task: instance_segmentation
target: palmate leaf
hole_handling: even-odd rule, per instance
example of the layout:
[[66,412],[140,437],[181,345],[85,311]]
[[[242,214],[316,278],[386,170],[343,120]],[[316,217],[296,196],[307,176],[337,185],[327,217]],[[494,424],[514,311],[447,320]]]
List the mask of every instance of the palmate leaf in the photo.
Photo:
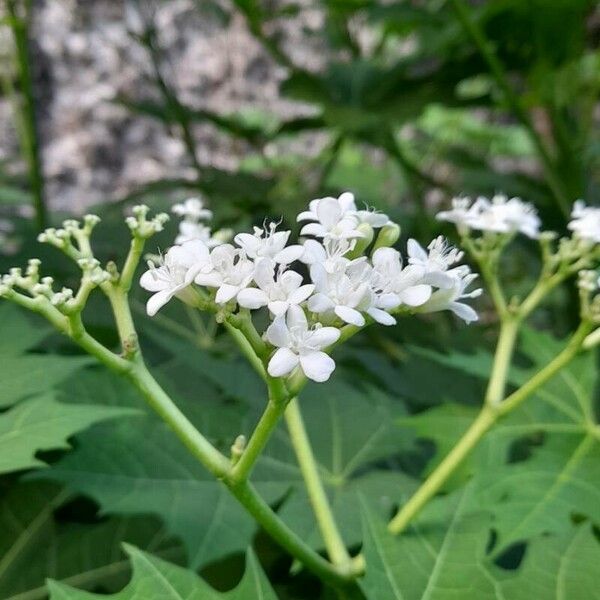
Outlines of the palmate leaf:
[[92,359],[85,357],[70,357],[57,355],[26,353],[49,335],[51,329],[38,323],[32,324],[18,308],[3,302],[0,306],[0,379],[2,383],[0,394],[0,408],[7,408],[22,398],[48,390],[71,375],[83,366],[91,363]]
[[517,571],[506,571],[495,565],[486,551],[491,535],[492,520],[487,512],[472,512],[478,506],[474,487],[470,486],[449,496],[433,501],[402,535],[394,536],[389,533],[383,521],[377,518],[365,504],[363,511],[364,545],[363,549],[366,562],[366,575],[359,583],[367,600],[530,600],[572,600],[600,598],[600,589],[597,584],[597,565],[600,558],[600,546],[588,523],[572,527],[562,535],[536,537],[529,542],[524,559]]
[[[187,451],[167,426],[151,416],[123,420],[107,425],[100,425],[78,436],[79,448],[36,476],[64,483],[69,489],[89,495],[99,503],[103,513],[124,515],[153,514],[161,517],[169,532],[182,539],[188,554],[188,564],[195,568],[247,547],[256,529],[255,525],[220,482],[216,481]],[[268,500],[274,501],[286,488],[280,484]]]
[[47,592],[45,580],[49,577],[77,587],[92,588],[100,584],[107,590],[120,589],[128,580],[129,562],[122,554],[120,544],[129,542],[165,559],[181,562],[185,554],[180,544],[166,534],[163,526],[156,520],[140,517],[129,519],[106,519],[98,523],[73,523],[57,521],[55,511],[70,497],[69,493],[56,486],[44,483],[26,483],[13,486],[0,500],[0,597],[6,600],[34,600],[46,598]]
[[[593,354],[585,353],[580,355],[513,413],[496,426],[472,455],[471,469],[476,471],[475,483],[478,497],[494,514],[494,524],[498,537],[495,551],[498,555],[511,544],[543,532],[564,532],[570,528],[572,515],[584,515],[600,523],[600,430],[595,420],[592,400],[596,373]],[[468,426],[468,409],[459,408],[465,418],[457,419],[443,419],[451,411],[457,412],[457,408],[439,407],[415,417],[414,426],[419,434],[434,440],[441,451],[448,449]],[[526,329],[522,335],[520,350],[533,362],[531,367],[511,370],[510,380],[515,386],[522,383],[560,352],[565,343],[544,334]],[[543,434],[543,444],[533,448],[531,459],[509,463],[508,450],[515,441],[536,434]],[[452,364],[478,377],[484,375],[486,358],[480,354],[474,356],[460,355],[440,357],[444,364]],[[402,423],[409,424],[410,418]]]
[[124,545],[125,550],[131,560],[133,571],[132,581],[121,591],[111,596],[100,595],[83,592],[53,581],[49,581],[50,600],[91,600],[103,598],[117,600],[263,600],[278,600],[252,551],[247,553],[245,574],[238,586],[233,590],[221,593],[215,590],[193,572],[171,564],[145,553],[130,545]]
[[366,563],[366,574],[359,584],[368,600],[504,600],[494,576],[495,567],[485,564],[485,550],[489,536],[489,514],[467,515],[472,501],[472,489],[467,489],[455,494],[452,498],[432,502],[418,519],[399,538],[391,535],[382,521],[375,517],[369,509],[365,507],[363,515],[364,541],[363,551]]
[[0,415],[0,473],[42,466],[46,466],[44,462],[35,457],[37,451],[55,449],[69,449],[70,445],[65,441],[73,434],[103,420],[131,415],[136,410],[118,407],[69,405],[57,402],[51,392],[21,402],[16,406]]

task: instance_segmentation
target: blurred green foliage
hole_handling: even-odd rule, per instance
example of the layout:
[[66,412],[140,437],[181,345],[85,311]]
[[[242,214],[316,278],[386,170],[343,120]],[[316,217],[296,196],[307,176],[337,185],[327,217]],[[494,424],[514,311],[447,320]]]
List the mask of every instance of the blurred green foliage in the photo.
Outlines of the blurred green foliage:
[[[596,3],[588,0],[397,0],[321,0],[316,6],[325,13],[323,30],[304,32],[324,47],[325,68],[312,72],[293,63],[277,27],[307,10],[304,4],[235,0],[229,9],[212,2],[197,2],[199,11],[216,11],[224,21],[239,13],[271,59],[285,69],[281,96],[309,104],[312,116],[283,120],[257,109],[224,115],[185,106],[170,82],[153,20],[130,41],[145,48],[158,94],[149,99],[114,98],[136,118],[154,118],[184,141],[193,177],[149,182],[127,196],[98,207],[104,222],[98,229],[97,255],[107,260],[123,256],[127,243],[121,214],[140,199],[161,210],[188,194],[203,192],[216,214],[216,225],[244,229],[270,215],[290,220],[309,199],[349,189],[362,201],[386,211],[403,225],[403,237],[431,238],[440,229],[432,217],[435,207],[456,194],[514,193],[536,204],[548,228],[564,231],[569,205],[578,197],[600,203],[600,142],[597,125],[600,84],[600,19]],[[465,430],[480,402],[495,336],[494,318],[483,299],[482,325],[464,329],[446,316],[408,321],[393,329],[367,331],[340,352],[335,381],[302,397],[309,433],[346,541],[356,550],[364,541],[367,560],[376,565],[352,597],[376,600],[425,598],[447,600],[446,588],[459,589],[461,600],[555,598],[559,587],[568,600],[598,598],[598,586],[589,578],[597,562],[600,492],[595,359],[583,357],[490,435],[446,490],[400,539],[388,537],[381,524]],[[152,415],[126,383],[91,365],[64,342],[15,310],[0,307],[0,449],[0,529],[0,595],[7,600],[46,598],[45,577],[95,592],[115,592],[129,580],[129,564],[119,547],[125,541],[161,559],[198,571],[219,590],[231,590],[243,576],[245,551],[252,542],[262,566],[248,553],[248,572],[234,598],[333,599],[334,593],[290,563],[222,489],[189,458],[169,431]],[[143,314],[143,295],[137,292],[134,306],[146,356],[181,409],[223,449],[241,432],[248,434],[263,402],[261,386],[251,370],[237,358],[226,338],[174,305],[152,321]],[[19,254],[0,257],[0,272],[27,256],[41,256],[46,269],[67,284],[75,277],[66,260],[34,242],[35,226],[17,209],[40,195],[35,164],[22,157],[29,168],[15,174],[15,156],[0,162],[0,215],[11,216]],[[283,428],[255,472],[258,488],[302,538],[321,548]],[[134,597],[158,573],[177,586],[192,586],[199,598],[223,597],[192,574],[130,548],[135,574],[120,598]],[[248,148],[235,173],[199,163],[193,128],[206,123]],[[517,384],[561,344],[551,335],[525,331],[511,382]],[[529,245],[519,243],[503,268],[512,292],[520,293],[538,264]],[[535,321],[559,335],[569,329],[574,308],[566,289],[557,292]],[[107,345],[118,340],[100,299],[87,309],[88,328]],[[310,158],[286,149],[297,137],[319,133],[325,139],[321,150]],[[27,94],[18,69],[3,71],[5,96]],[[81,598],[63,585],[53,584],[53,598]],[[155,243],[164,249],[175,236],[172,224]],[[69,435],[73,452],[64,451]]]

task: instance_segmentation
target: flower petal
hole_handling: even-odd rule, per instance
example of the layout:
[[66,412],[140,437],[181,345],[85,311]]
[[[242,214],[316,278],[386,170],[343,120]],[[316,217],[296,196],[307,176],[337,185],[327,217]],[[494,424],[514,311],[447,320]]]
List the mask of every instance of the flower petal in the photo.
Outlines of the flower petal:
[[333,359],[323,352],[311,352],[300,356],[300,365],[306,377],[316,382],[326,382],[335,368],[335,363]]
[[162,290],[156,293],[149,298],[146,305],[147,315],[153,317],[164,305],[170,301],[177,290],[177,288],[172,289],[168,289]]
[[288,328],[284,317],[276,317],[267,329],[265,333],[265,339],[272,345],[276,347],[287,347],[290,343],[290,336]]
[[327,296],[321,293],[318,293],[308,299],[308,308],[311,312],[318,313],[322,313],[330,311],[336,306],[331,299]]
[[361,327],[365,325],[365,320],[361,313],[354,309],[347,306],[336,306],[334,310],[335,314],[346,323]]
[[224,304],[228,302],[234,298],[239,291],[239,287],[229,284],[224,284],[219,287],[214,301],[218,304]]
[[473,322],[478,320],[478,315],[474,309],[468,305],[463,303],[457,302],[453,302],[448,305],[448,309],[450,310],[460,318],[464,320],[467,323]]
[[285,315],[285,314],[289,308],[290,303],[285,301],[273,301],[268,303],[268,307],[270,311],[275,317],[279,317]]
[[273,377],[280,377],[288,374],[298,365],[299,357],[288,348],[283,347],[278,349],[269,361],[267,369],[269,374]]
[[238,295],[237,300],[240,306],[253,310],[260,308],[268,304],[269,300],[268,296],[263,290],[255,288],[247,288],[240,291]]
[[416,285],[403,290],[399,295],[402,303],[414,307],[420,306],[429,300],[432,294],[432,288],[427,285]]
[[388,326],[395,325],[397,322],[395,318],[391,315],[385,311],[381,309],[373,307],[366,312],[377,322],[383,325]]
[[274,257],[274,259],[277,263],[286,265],[298,260],[303,256],[304,252],[304,247],[299,245],[292,245],[282,249]]
[[308,330],[308,324],[306,316],[303,309],[296,305],[292,305],[289,309],[287,315],[287,325],[290,330],[293,328],[297,328],[301,330]]
[[330,229],[336,225],[341,220],[342,214],[342,208],[339,201],[334,198],[324,198],[317,204],[317,216],[320,222],[325,229]]
[[428,254],[418,242],[414,239],[410,238],[407,243],[407,250],[408,254],[411,259],[416,259],[420,261],[428,261]]
[[310,345],[320,349],[325,348],[337,342],[340,337],[341,333],[339,329],[334,327],[321,327],[313,331],[310,337]]
[[325,228],[319,223],[310,223],[302,227],[299,235],[312,235],[316,237],[324,237],[327,232]]
[[169,287],[168,283],[156,276],[155,271],[158,269],[150,269],[142,274],[140,281],[140,286],[147,291],[156,292],[163,290]]
[[313,292],[316,287],[312,284],[306,284],[301,286],[292,292],[288,297],[288,302],[291,304],[299,304],[307,299]]
[[221,286],[222,282],[222,278],[220,274],[216,272],[209,273],[200,273],[196,275],[194,280],[196,284],[209,287],[217,287]]

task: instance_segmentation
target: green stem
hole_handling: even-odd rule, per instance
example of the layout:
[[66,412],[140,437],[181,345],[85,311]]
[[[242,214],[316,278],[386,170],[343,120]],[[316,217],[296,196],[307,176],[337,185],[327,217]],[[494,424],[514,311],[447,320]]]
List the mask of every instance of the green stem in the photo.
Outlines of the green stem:
[[570,362],[580,351],[584,340],[591,328],[590,323],[584,322],[573,335],[566,347],[558,355],[521,387],[499,404],[495,406],[486,404],[470,427],[452,450],[428,477],[418,490],[389,523],[388,528],[393,534],[398,534],[405,530],[408,525],[417,515],[430,499],[436,495],[444,484],[478,443],[486,432],[501,418],[510,413]]
[[44,198],[44,181],[40,153],[35,110],[35,103],[28,45],[28,34],[27,17],[21,18],[18,14],[16,0],[6,0],[6,6],[14,39],[16,52],[16,62],[22,97],[22,107],[21,114],[17,116],[21,124],[21,133],[20,138],[21,146],[27,162],[36,218],[36,226],[40,231],[46,227],[47,219],[47,211]]
[[114,316],[121,344],[123,355],[127,358],[133,358],[139,352],[138,339],[127,295],[118,284],[107,282],[100,287],[109,300]]
[[348,569],[351,564],[351,560],[338,528],[322,482],[319,474],[317,465],[305,427],[297,400],[293,398],[288,405],[285,414],[285,418],[293,445],[311,504],[329,556],[332,562],[342,568]]
[[285,401],[279,400],[275,401],[270,399],[265,410],[260,419],[250,439],[239,460],[232,469],[230,479],[235,482],[239,482],[246,481],[249,477],[256,462],[266,445],[285,410],[286,405]]
[[134,235],[132,236],[130,248],[119,279],[119,286],[124,293],[128,293],[130,291],[135,273],[143,252],[145,244],[144,238]]
[[248,482],[244,482],[236,486],[229,486],[230,491],[271,537],[293,556],[301,562],[310,570],[324,581],[335,587],[345,586],[354,579],[352,575],[343,573],[313,550],[298,536],[281,521],[268,505],[258,494],[252,485]]
[[229,471],[229,460],[215,448],[194,426],[178,408],[149,372],[141,360],[126,374],[128,378],[142,394],[152,409],[168,424],[175,434],[197,460],[218,479],[223,479]]
[[564,214],[568,216],[570,209],[570,204],[562,184],[556,175],[554,162],[548,151],[544,142],[532,123],[531,119],[511,85],[506,70],[487,40],[484,33],[479,26],[471,17],[468,9],[462,0],[450,0],[459,21],[466,32],[471,38],[488,66],[493,77],[502,91],[509,106],[516,117],[526,129],[541,159],[549,186],[553,193],[559,207]]
[[428,502],[436,495],[441,488],[496,420],[496,413],[490,406],[484,406],[479,415],[452,450],[428,477],[417,491],[388,524],[389,531],[394,534],[398,534],[404,531],[408,525]]
[[501,403],[504,397],[507,377],[510,366],[519,329],[520,321],[512,317],[506,317],[501,323],[500,331],[496,349],[492,371],[486,392],[485,403],[491,406],[496,406]]

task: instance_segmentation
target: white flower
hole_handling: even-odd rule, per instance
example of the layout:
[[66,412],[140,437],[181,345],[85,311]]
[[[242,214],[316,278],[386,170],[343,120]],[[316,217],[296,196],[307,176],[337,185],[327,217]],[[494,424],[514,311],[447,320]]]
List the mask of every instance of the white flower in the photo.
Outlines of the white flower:
[[174,246],[170,248],[162,260],[162,264],[156,266],[149,261],[149,270],[144,273],[140,280],[140,285],[145,289],[154,293],[147,302],[147,315],[154,316],[174,295],[184,299],[187,294],[185,289],[192,283],[197,272],[209,263],[209,249],[201,242],[197,240],[188,242],[180,246]]
[[479,275],[471,273],[468,266],[464,265],[447,272],[453,276],[453,283],[452,287],[435,291],[426,303],[417,308],[417,312],[428,313],[449,310],[468,323],[478,320],[478,316],[474,309],[468,305],[458,300],[478,297],[482,294],[482,289],[477,289],[470,292],[466,291],[469,286]]
[[297,221],[314,221],[303,226],[301,230],[301,235],[312,235],[320,238],[349,239],[363,237],[363,235],[357,228],[360,222],[356,214],[355,207],[348,210],[348,205],[354,206],[354,199],[352,194],[346,193],[337,198],[327,197],[311,201],[309,205],[309,210],[301,213],[297,216]]
[[184,202],[173,205],[172,212],[177,215],[183,217],[190,222],[197,222],[203,219],[210,220],[213,215],[212,211],[205,208],[203,200],[197,197],[193,197],[185,200]]
[[361,312],[370,309],[372,302],[372,294],[369,286],[362,274],[362,270],[347,268],[353,264],[348,261],[348,265],[340,264],[340,268],[329,272],[322,263],[314,263],[310,269],[311,278],[315,285],[315,294],[308,299],[308,309],[312,312],[330,317],[334,314],[346,323],[361,327],[365,324],[365,320]]
[[568,228],[573,231],[575,236],[581,239],[597,243],[600,243],[600,208],[591,207],[587,207],[583,201],[579,200],[575,202],[571,215],[571,220],[568,225]]
[[335,368],[335,361],[322,350],[338,341],[341,332],[335,327],[322,327],[318,325],[309,329],[306,317],[302,309],[297,306],[291,306],[286,317],[282,316],[276,318],[266,331],[265,336],[266,340],[278,349],[269,361],[267,370],[272,377],[281,377],[291,373],[297,366],[303,371],[307,378],[317,382],[327,381]]
[[300,259],[303,263],[310,265],[317,264],[322,264],[328,272],[333,272],[349,263],[351,261],[344,256],[353,249],[355,245],[355,240],[325,238],[322,243],[315,240],[306,240],[303,246],[304,252]]
[[240,306],[251,309],[257,309],[266,305],[274,316],[284,315],[291,306],[296,306],[305,301],[312,293],[315,286],[311,284],[302,285],[302,277],[298,272],[287,270],[280,266],[275,279],[275,265],[271,260],[263,259],[256,264],[254,279],[259,288],[247,288],[240,291],[237,298]]
[[209,227],[201,223],[196,223],[184,220],[179,225],[179,233],[175,240],[175,244],[181,244],[187,241],[194,240],[199,240],[206,244],[209,248],[215,247],[227,241],[231,236],[230,230],[219,230],[214,233]]
[[429,253],[414,239],[409,239],[407,243],[408,260],[409,264],[417,266],[423,269],[423,283],[429,284],[442,288],[447,288],[453,286],[453,280],[452,276],[447,274],[448,269],[462,259],[465,253],[447,243],[443,236],[437,236],[428,246]]
[[373,267],[370,277],[370,285],[374,295],[373,306],[367,311],[370,316],[380,323],[391,326],[397,322],[387,311],[395,309],[402,305],[416,307],[425,303],[431,297],[432,289],[430,285],[422,283],[425,272],[422,267],[415,265],[410,265],[403,267],[400,254],[395,248],[378,248],[374,253],[372,259]]
[[256,260],[263,258],[268,258],[280,264],[289,264],[299,259],[304,254],[304,248],[299,245],[293,245],[286,247],[291,231],[276,232],[277,223],[270,223],[268,230],[265,224],[263,229],[254,226],[254,234],[242,233],[236,235],[234,239],[237,245],[241,247],[249,258]]
[[215,299],[217,304],[224,304],[237,297],[240,291],[247,287],[252,280],[254,272],[254,263],[248,259],[244,253],[229,244],[222,244],[211,251],[209,264],[200,269],[195,276],[195,282],[199,285],[218,288]]
[[479,197],[471,204],[471,198],[454,198],[452,210],[438,213],[437,219],[455,223],[459,229],[471,229],[501,233],[511,233],[520,232],[531,238],[538,238],[541,222],[533,205],[524,202],[519,198],[509,198],[502,194],[497,194],[490,200],[484,197]]

